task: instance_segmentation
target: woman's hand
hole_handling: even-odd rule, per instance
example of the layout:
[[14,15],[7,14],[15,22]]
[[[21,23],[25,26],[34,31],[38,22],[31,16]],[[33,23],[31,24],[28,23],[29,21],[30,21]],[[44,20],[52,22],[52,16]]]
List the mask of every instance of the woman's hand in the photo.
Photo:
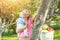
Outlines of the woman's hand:
[[37,14],[35,13],[32,18],[34,21],[37,16]]
[[25,25],[25,27],[28,27],[28,22],[26,20]]

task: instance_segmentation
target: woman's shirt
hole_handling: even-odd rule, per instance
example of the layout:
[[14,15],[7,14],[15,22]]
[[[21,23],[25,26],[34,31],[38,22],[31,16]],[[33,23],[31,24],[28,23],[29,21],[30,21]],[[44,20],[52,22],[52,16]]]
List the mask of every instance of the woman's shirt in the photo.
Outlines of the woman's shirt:
[[28,29],[27,27],[28,33],[29,38],[32,34],[32,25],[34,22],[32,18],[29,18],[28,21]]

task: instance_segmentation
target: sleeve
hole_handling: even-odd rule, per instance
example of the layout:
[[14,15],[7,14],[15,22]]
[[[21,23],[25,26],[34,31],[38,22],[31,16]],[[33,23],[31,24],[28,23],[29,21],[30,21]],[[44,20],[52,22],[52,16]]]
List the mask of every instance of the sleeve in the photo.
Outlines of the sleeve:
[[30,20],[31,24],[34,24],[34,21],[31,17]]

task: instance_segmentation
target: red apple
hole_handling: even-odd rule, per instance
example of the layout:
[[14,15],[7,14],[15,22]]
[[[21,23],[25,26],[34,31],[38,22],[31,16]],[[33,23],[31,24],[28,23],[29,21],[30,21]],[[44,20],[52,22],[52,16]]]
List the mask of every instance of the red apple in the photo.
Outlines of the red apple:
[[53,28],[48,28],[48,32],[49,30],[50,32],[54,30]]

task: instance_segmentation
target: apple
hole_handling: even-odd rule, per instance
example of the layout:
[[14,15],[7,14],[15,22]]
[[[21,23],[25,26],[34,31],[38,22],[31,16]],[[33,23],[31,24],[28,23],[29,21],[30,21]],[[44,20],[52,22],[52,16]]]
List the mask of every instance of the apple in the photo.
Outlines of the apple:
[[47,30],[49,28],[47,24],[45,24],[42,26],[42,30]]
[[53,28],[48,28],[48,32],[49,30],[50,32],[54,30]]

